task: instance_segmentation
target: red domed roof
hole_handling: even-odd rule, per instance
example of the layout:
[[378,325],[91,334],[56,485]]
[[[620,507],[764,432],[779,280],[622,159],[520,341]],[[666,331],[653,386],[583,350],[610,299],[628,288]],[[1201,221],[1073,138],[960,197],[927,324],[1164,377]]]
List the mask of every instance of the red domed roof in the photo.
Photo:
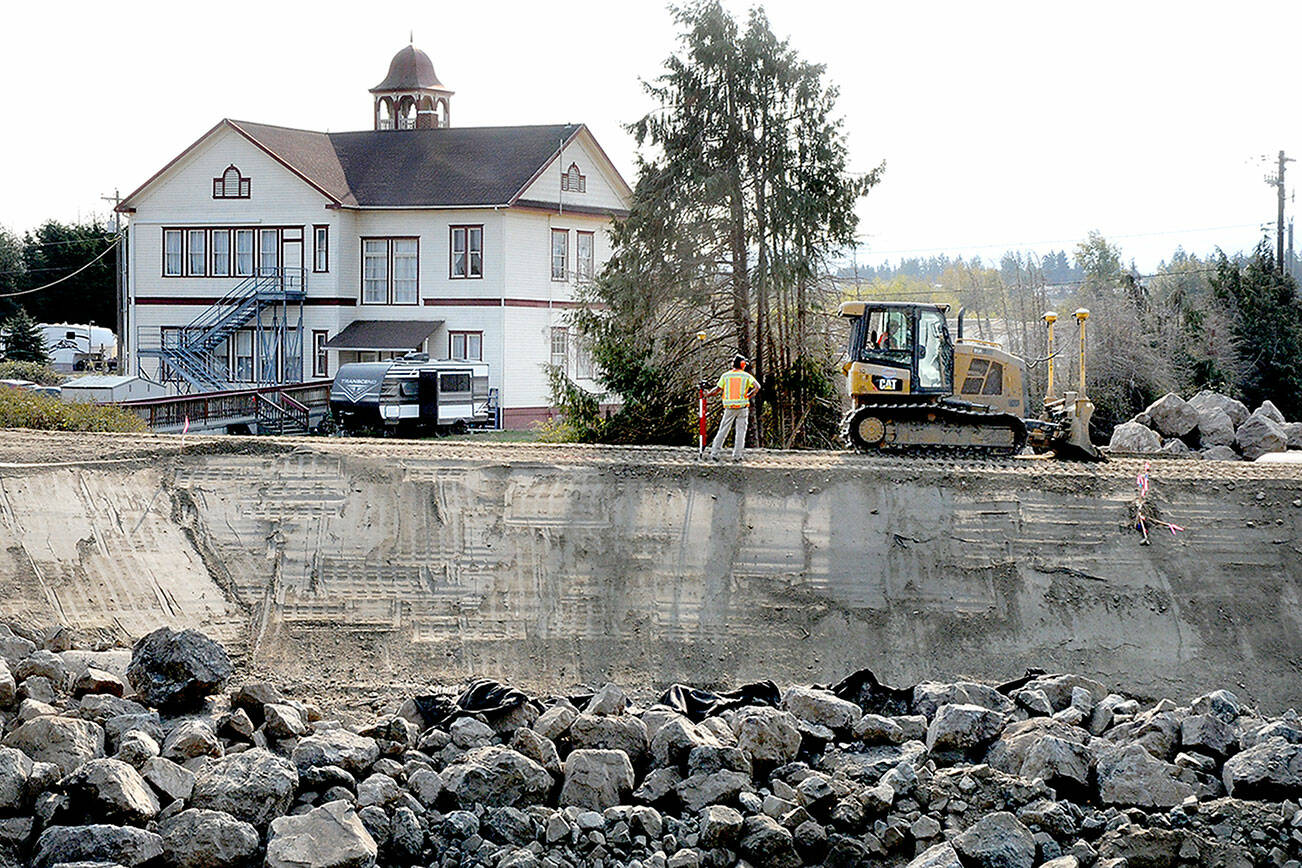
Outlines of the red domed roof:
[[430,88],[445,89],[436,76],[431,60],[425,53],[411,45],[402,49],[393,57],[386,78],[369,92],[399,91],[425,89]]

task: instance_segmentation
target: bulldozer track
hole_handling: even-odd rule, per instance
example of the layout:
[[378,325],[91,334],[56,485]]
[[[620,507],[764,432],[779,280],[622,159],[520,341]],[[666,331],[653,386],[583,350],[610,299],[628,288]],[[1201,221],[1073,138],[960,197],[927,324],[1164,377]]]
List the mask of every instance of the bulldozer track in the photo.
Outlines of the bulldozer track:
[[1302,481],[1302,463],[1227,462],[1158,457],[1114,456],[1105,464],[1062,462],[1042,457],[973,457],[946,455],[871,455],[845,449],[824,451],[747,450],[742,463],[701,461],[695,448],[685,447],[378,439],[338,437],[286,437],[188,436],[152,434],[63,433],[0,429],[0,475],[41,468],[90,466],[112,462],[119,466],[143,465],[161,467],[190,455],[218,454],[321,455],[389,461],[444,461],[479,465],[598,466],[669,469],[710,473],[746,468],[787,471],[846,471],[858,474],[966,473],[984,475],[1097,479],[1133,479],[1148,465],[1153,479],[1216,482],[1251,481]]

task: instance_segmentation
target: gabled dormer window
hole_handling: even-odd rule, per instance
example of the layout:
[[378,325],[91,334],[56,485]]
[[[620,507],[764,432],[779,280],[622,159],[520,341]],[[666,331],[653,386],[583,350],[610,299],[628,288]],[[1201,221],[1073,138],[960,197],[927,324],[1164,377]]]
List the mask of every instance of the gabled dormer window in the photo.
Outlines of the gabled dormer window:
[[213,179],[213,199],[232,198],[250,198],[250,179],[242,176],[239,169],[232,164],[223,172],[222,176]]
[[568,170],[563,173],[561,177],[561,188],[562,192],[586,193],[586,176],[580,173],[577,163],[572,163]]

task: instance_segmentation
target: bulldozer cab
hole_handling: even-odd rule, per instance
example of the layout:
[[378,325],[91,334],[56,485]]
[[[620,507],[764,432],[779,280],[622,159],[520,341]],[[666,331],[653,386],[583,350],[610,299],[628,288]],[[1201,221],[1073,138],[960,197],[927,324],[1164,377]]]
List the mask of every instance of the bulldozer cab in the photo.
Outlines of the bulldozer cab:
[[952,393],[954,352],[947,325],[946,305],[887,302],[845,302],[840,309],[841,316],[852,319],[848,349],[847,375],[851,376],[850,393],[869,393],[881,396],[900,395],[947,395]]

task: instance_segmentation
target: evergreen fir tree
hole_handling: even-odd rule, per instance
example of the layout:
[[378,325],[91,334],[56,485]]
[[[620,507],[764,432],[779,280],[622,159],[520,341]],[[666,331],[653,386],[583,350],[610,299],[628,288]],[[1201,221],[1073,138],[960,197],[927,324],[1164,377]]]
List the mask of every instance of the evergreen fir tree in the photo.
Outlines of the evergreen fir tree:
[[41,330],[34,318],[20,307],[18,312],[8,318],[0,329],[0,340],[5,347],[4,357],[10,361],[33,362],[43,365],[49,364],[49,357]]

